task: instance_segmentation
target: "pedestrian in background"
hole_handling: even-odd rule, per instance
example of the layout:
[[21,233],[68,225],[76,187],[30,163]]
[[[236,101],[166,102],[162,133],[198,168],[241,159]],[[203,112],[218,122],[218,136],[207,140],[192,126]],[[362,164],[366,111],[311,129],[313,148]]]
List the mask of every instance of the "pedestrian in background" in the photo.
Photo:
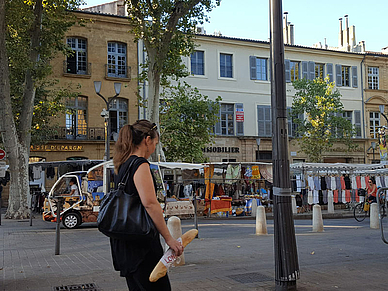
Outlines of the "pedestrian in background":
[[[125,187],[125,193],[133,193],[140,196],[141,202],[151,218],[158,231],[163,237],[167,244],[175,253],[179,257],[183,251],[183,245],[172,237],[167,227],[164,219],[162,210],[156,196],[156,183],[147,160],[154,151],[159,140],[159,135],[156,124],[151,123],[147,120],[139,120],[131,125],[126,125],[120,130],[118,139],[115,146],[115,152],[113,160],[115,171],[115,185],[118,185],[132,161],[135,160]],[[158,233],[152,240],[144,242],[122,240],[110,238],[112,256],[114,267],[116,271],[120,271],[120,276],[125,277],[130,291],[158,291],[171,290],[170,282],[167,275],[153,283],[149,282],[149,276],[163,254],[163,249],[161,245]]]

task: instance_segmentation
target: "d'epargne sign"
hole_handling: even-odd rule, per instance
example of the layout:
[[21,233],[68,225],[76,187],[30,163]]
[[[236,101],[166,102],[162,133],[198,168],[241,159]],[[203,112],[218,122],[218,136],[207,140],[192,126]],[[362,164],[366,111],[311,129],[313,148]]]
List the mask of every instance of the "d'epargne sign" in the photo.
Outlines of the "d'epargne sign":
[[31,151],[44,151],[48,152],[53,151],[63,152],[72,151],[82,151],[84,150],[82,145],[32,145],[30,148]]

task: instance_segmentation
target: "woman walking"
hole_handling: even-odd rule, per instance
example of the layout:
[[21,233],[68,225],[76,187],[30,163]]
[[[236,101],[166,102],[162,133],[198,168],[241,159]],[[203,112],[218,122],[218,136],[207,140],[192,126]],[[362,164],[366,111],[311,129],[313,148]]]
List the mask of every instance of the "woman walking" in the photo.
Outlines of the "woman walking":
[[[177,256],[181,255],[183,251],[183,247],[181,243],[174,239],[171,235],[164,220],[162,210],[157,200],[156,191],[156,183],[147,160],[154,151],[159,140],[159,135],[156,125],[151,123],[147,120],[138,120],[134,124],[125,126],[120,130],[118,139],[115,146],[115,152],[113,160],[115,171],[115,185],[118,185],[132,161],[134,162],[131,168],[129,177],[125,187],[125,192],[137,194],[159,233],[163,236],[168,246],[174,251]],[[125,277],[130,291],[157,291],[171,290],[170,282],[167,275],[153,283],[149,282],[149,276],[155,266],[163,255],[163,249],[161,245],[159,236],[157,233],[155,237],[148,241],[130,241],[110,238],[113,265],[116,271],[120,271],[120,276]]]

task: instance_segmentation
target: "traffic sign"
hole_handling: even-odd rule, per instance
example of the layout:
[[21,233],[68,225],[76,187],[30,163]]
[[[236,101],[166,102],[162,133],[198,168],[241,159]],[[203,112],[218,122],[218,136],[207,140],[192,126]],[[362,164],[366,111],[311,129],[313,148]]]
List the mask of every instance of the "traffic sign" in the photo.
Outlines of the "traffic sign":
[[6,153],[3,149],[0,149],[0,160],[1,160],[5,159]]

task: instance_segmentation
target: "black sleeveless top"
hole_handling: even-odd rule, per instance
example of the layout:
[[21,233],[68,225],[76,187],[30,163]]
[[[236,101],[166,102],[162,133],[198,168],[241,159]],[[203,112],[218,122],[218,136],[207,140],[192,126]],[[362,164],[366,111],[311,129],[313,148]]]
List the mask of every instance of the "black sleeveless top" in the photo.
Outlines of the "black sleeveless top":
[[[131,273],[137,270],[138,266],[143,262],[145,257],[151,252],[154,253],[150,255],[157,257],[158,261],[162,256],[164,252],[160,243],[159,234],[154,239],[146,242],[135,242],[116,239],[110,239],[112,258],[114,267],[116,271],[120,271],[120,276],[126,277]],[[114,180],[116,187],[121,180],[132,160],[136,159],[133,165],[125,188],[125,192],[138,194],[137,190],[134,183],[133,176],[141,164],[145,163],[149,164],[145,158],[139,157],[132,155],[127,161],[120,166],[119,171]],[[153,175],[152,175],[154,182],[155,192],[156,190],[156,183]]]

